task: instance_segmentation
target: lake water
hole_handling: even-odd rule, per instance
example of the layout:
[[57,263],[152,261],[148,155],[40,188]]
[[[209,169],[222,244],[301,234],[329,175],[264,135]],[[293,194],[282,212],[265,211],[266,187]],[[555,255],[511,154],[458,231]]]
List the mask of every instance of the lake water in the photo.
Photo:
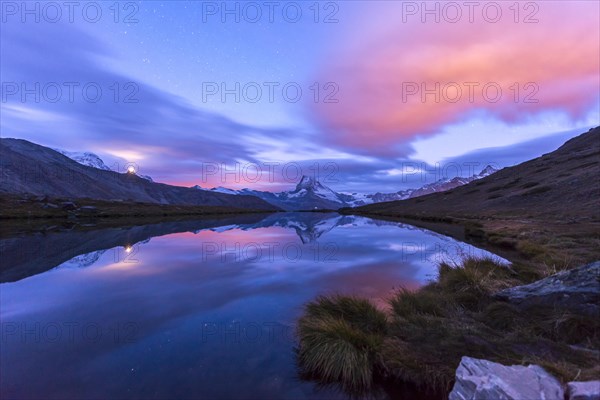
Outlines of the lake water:
[[75,230],[2,239],[2,282],[0,286],[1,347],[0,352],[0,398],[96,399],[101,398],[208,398],[258,399],[345,398],[343,393],[300,379],[295,361],[295,325],[304,304],[320,294],[341,293],[365,296],[380,304],[398,287],[416,288],[435,278],[437,261],[458,260],[465,255],[486,255],[490,253],[429,231],[403,224],[335,214],[289,213],[221,219],[163,223],[136,227]]

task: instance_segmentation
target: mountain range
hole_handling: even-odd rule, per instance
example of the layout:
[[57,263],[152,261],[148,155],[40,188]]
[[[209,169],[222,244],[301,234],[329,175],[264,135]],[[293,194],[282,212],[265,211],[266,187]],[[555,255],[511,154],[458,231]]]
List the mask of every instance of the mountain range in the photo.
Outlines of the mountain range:
[[249,189],[235,190],[221,187],[210,189],[203,188],[197,185],[189,188],[168,185],[153,182],[152,177],[130,173],[119,173],[111,170],[98,155],[90,152],[71,152],[58,149],[52,149],[19,139],[0,139],[0,150],[2,154],[0,192],[15,194],[23,193],[59,197],[142,202],[164,204],[224,206],[259,209],[282,209],[288,211],[324,209],[334,210],[346,207],[353,207],[394,200],[401,200],[449,190],[487,176],[498,171],[489,165],[479,173],[470,177],[457,177],[439,180],[414,189],[409,189],[391,193],[362,194],[337,192],[326,186],[313,177],[304,176],[293,190],[276,193]]
[[10,195],[21,194],[73,199],[88,198],[98,200],[135,202],[174,205],[216,206],[257,210],[278,210],[274,206],[256,197],[250,196],[236,196],[220,193],[213,193],[187,188],[152,182],[133,173],[120,173],[102,168],[97,156],[85,156],[78,161],[93,163],[92,167],[73,160],[57,151],[25,140],[4,138],[0,142],[0,193]]
[[357,208],[352,212],[393,216],[414,216],[438,218],[442,216],[464,218],[475,215],[481,220],[487,218],[497,219],[503,216],[522,220],[533,217],[576,222],[600,220],[598,201],[600,197],[600,126],[569,140],[555,151],[514,166],[505,168],[492,175],[442,193],[434,193],[415,199],[408,199],[368,205]]
[[258,197],[282,209],[290,211],[299,210],[328,209],[334,210],[345,207],[353,207],[388,201],[401,200],[422,196],[433,193],[442,192],[458,187],[488,176],[499,171],[488,164],[481,172],[470,177],[457,177],[442,179],[432,183],[426,184],[418,188],[402,190],[394,193],[377,193],[373,194],[345,193],[337,192],[324,185],[316,179],[308,176],[303,176],[301,180],[293,190],[276,193],[265,191],[258,191],[250,189],[234,190],[222,187],[210,189],[203,188],[197,185],[192,188],[215,193],[224,193],[234,195],[250,195]]
[[327,209],[334,210],[347,205],[350,198],[345,195],[336,192],[320,183],[319,181],[311,177],[303,176],[301,180],[293,190],[276,193],[265,191],[258,191],[250,189],[234,190],[221,187],[210,189],[205,189],[195,185],[194,189],[216,193],[226,193],[234,195],[250,195],[258,197],[278,207],[288,211],[299,210]]

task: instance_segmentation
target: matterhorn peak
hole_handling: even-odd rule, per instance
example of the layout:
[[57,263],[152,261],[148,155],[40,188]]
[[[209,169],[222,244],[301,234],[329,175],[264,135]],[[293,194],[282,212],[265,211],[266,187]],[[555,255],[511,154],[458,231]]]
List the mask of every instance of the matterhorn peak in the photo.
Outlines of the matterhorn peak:
[[314,188],[321,186],[321,185],[316,178],[310,176],[304,175],[303,175],[300,181],[297,185],[296,190]]
[[307,175],[303,175],[301,179],[300,183],[305,182],[315,182],[316,180],[315,178]]

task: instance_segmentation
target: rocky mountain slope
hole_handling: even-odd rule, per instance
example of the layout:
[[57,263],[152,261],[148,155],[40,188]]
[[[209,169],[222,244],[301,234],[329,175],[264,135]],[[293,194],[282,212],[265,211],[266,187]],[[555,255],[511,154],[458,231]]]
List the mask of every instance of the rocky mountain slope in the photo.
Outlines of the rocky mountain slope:
[[213,193],[152,182],[129,173],[122,174],[116,172],[83,165],[52,149],[19,139],[0,139],[0,194],[29,194],[73,199],[80,198],[90,198],[100,200],[140,202],[164,204],[218,206],[266,210],[273,210],[277,208],[256,197],[244,195],[236,196],[219,193]]
[[598,202],[600,192],[600,126],[568,141],[555,151],[515,166],[504,169],[484,178],[442,193],[435,193],[411,199],[374,204],[356,208],[356,212],[394,216],[436,217],[441,216],[452,217],[487,216],[491,217],[508,216],[520,216],[524,217],[547,216],[554,220],[573,221],[600,221]]
[[361,196],[355,193],[351,194],[353,200],[349,202],[351,206],[359,206],[376,203],[408,199],[422,196],[433,193],[443,192],[469,183],[476,180],[481,179],[498,171],[499,170],[489,165],[488,164],[481,172],[470,177],[462,177],[444,178],[432,183],[426,184],[418,188],[402,190],[394,193],[378,193]]
[[258,197],[278,207],[288,211],[301,210],[328,209],[338,209],[344,207],[351,207],[387,201],[398,200],[422,196],[427,194],[446,191],[484,177],[488,176],[497,171],[492,166],[487,166],[478,174],[468,177],[457,177],[439,180],[415,189],[409,189],[391,193],[380,193],[363,195],[356,193],[343,193],[337,192],[324,185],[315,178],[304,176],[293,190],[276,193],[264,191],[257,191],[249,189],[235,190],[222,187],[206,189],[197,185],[192,188],[211,192],[238,195],[250,195]]

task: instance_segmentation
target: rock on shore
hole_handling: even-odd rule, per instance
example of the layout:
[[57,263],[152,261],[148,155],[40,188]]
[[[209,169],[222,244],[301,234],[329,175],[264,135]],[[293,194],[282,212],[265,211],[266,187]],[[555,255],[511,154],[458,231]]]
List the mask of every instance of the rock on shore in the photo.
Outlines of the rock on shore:
[[508,301],[522,308],[537,306],[567,309],[579,314],[600,316],[600,260],[574,269],[562,272],[530,284],[506,289],[497,293],[496,298]]
[[507,366],[489,361],[467,357],[463,357],[456,373],[456,380],[452,391],[449,396],[449,400],[485,400],[489,399],[504,400],[542,399],[547,400],[564,400],[564,391],[559,381],[540,367],[536,365],[523,366],[519,365]]

